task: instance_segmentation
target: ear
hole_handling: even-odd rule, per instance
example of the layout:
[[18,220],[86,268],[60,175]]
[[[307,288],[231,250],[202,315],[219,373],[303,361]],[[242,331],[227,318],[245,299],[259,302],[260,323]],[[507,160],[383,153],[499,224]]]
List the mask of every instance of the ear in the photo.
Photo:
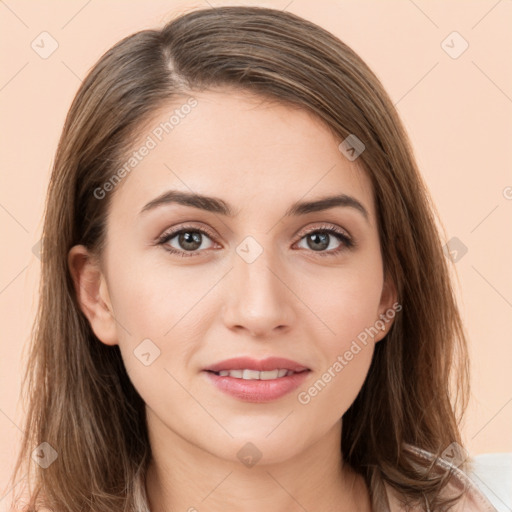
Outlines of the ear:
[[78,302],[82,311],[88,319],[92,329],[99,340],[108,345],[117,345],[118,341],[115,318],[105,278],[102,273],[96,257],[91,254],[84,245],[76,245],[68,252],[68,267],[72,277]]
[[376,320],[376,326],[379,330],[378,334],[374,337],[374,342],[377,342],[384,338],[388,333],[393,323],[397,312],[401,310],[402,306],[398,303],[396,287],[389,275],[386,275],[385,278],[378,311],[378,317]]

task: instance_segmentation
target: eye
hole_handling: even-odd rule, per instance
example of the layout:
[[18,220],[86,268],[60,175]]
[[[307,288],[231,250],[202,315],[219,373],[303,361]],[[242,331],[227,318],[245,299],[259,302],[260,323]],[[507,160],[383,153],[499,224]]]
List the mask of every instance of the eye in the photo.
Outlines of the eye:
[[[322,225],[324,226],[314,228],[308,231],[299,241],[305,240],[307,247],[320,256],[333,256],[347,249],[354,247],[355,243],[346,232],[333,225]],[[340,242],[338,246],[332,247],[333,239],[337,239]],[[330,250],[324,250],[330,248]]]
[[[182,226],[181,228],[172,230],[163,234],[158,240],[157,244],[162,245],[166,251],[181,257],[198,256],[205,249],[211,248],[213,244],[204,247],[205,238],[211,241],[215,236],[207,230],[189,226]],[[309,249],[320,256],[334,256],[345,250],[355,247],[355,241],[343,230],[334,225],[322,225],[322,226],[311,229],[301,236],[299,242],[305,240],[307,245],[306,249]],[[332,245],[333,240],[337,240],[340,244],[333,248]],[[175,238],[174,245],[170,244]]]
[[[164,233],[157,243],[164,246],[165,250],[173,254],[184,257],[194,256],[198,253],[199,249],[205,249],[209,247],[203,247],[204,237],[210,239],[214,236],[205,230],[194,227],[185,227],[187,226],[172,231]],[[176,239],[177,248],[169,244],[173,239]]]

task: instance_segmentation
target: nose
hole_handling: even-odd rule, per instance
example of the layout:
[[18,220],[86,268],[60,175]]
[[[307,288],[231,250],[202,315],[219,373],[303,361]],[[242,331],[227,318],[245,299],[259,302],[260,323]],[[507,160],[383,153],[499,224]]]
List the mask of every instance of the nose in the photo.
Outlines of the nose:
[[230,330],[245,331],[254,337],[266,338],[279,332],[283,333],[290,329],[296,319],[294,305],[298,301],[293,292],[293,283],[294,279],[289,272],[285,272],[275,258],[269,258],[265,249],[255,260],[251,262],[236,254],[233,260],[233,267],[225,284],[225,301],[223,305],[223,321]]

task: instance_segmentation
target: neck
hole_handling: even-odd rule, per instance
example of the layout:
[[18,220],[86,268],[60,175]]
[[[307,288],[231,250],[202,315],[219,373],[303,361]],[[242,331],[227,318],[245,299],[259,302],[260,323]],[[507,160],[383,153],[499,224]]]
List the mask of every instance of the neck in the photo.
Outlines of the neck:
[[[148,423],[153,456],[147,472],[146,487],[148,502],[151,512],[197,511],[206,509],[211,512],[262,512],[299,512],[321,510],[328,512],[371,511],[368,491],[363,478],[344,463],[340,449],[341,420],[319,440],[290,458],[271,464],[256,464],[251,467],[246,466],[237,459],[227,460],[197,446],[177,435],[153,417]],[[151,414],[148,410],[148,421]]]

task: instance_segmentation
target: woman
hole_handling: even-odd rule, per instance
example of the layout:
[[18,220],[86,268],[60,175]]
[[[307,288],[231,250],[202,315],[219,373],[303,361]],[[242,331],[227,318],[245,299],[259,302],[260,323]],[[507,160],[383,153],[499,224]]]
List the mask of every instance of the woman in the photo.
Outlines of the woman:
[[[125,511],[204,510],[359,510],[495,510],[470,481],[458,424],[468,398],[466,341],[429,199],[405,132],[390,99],[374,74],[350,48],[322,28],[287,12],[254,7],[225,7],[189,12],[158,30],[145,30],[124,39],[102,57],[84,81],[69,111],[57,153],[47,198],[42,255],[41,299],[27,374],[28,417],[16,474],[28,463],[34,483],[26,511],[45,505],[53,510]],[[449,384],[456,384],[457,396],[451,397]]]

